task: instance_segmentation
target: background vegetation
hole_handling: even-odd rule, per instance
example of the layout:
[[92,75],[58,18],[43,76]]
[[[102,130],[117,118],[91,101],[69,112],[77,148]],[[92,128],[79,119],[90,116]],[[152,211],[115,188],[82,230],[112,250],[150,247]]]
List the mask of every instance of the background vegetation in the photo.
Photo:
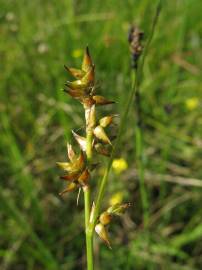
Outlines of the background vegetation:
[[[128,26],[135,21],[145,32],[145,38],[148,37],[157,2],[146,0],[117,0],[87,1],[71,0],[52,1],[0,0],[0,23],[0,78],[0,162],[1,166],[0,209],[0,270],[48,270],[85,269],[85,245],[83,231],[83,210],[82,199],[77,208],[75,192],[61,199],[58,195],[64,184],[58,179],[59,171],[54,163],[66,157],[66,139],[71,140],[71,130],[83,126],[83,112],[79,105],[60,90],[68,77],[63,68],[63,64],[70,66],[80,66],[83,49],[88,43],[96,65],[96,74],[100,92],[110,99],[115,99],[118,103],[112,108],[118,113],[122,113],[130,85],[130,58],[127,40]],[[112,193],[134,204],[124,217],[113,225],[110,231],[113,250],[108,250],[97,238],[95,245],[96,269],[164,269],[189,270],[202,269],[202,180],[202,143],[201,62],[202,58],[201,39],[202,30],[201,15],[202,3],[197,0],[162,1],[163,7],[151,46],[145,62],[143,79],[141,85],[141,104],[143,124],[144,156],[146,190],[149,200],[149,219],[147,228],[142,226],[143,214],[141,204],[135,157],[135,106],[131,110],[119,153],[128,163],[128,169],[119,174],[114,170],[110,176],[110,184],[107,191],[106,206]]]

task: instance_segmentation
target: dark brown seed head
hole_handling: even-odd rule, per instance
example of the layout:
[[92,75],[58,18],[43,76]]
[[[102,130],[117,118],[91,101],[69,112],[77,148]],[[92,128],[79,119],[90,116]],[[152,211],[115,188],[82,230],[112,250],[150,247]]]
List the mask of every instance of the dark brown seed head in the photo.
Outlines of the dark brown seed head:
[[137,68],[138,60],[141,54],[143,49],[142,42],[144,35],[144,33],[136,26],[131,26],[131,27],[129,31],[128,42],[129,40],[131,54],[132,60],[132,68]]

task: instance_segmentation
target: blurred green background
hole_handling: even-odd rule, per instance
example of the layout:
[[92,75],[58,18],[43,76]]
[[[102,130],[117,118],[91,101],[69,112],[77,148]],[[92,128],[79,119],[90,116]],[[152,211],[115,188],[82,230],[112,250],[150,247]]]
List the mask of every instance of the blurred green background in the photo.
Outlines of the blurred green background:
[[[60,172],[56,167],[56,161],[66,160],[66,140],[72,141],[71,130],[84,126],[82,106],[61,91],[65,81],[70,78],[65,72],[63,65],[79,67],[82,59],[83,50],[88,43],[96,66],[96,79],[100,87],[98,92],[118,102],[114,105],[98,111],[103,115],[110,111],[121,114],[130,88],[130,56],[127,40],[128,29],[131,23],[137,23],[144,32],[146,41],[150,32],[157,2],[148,0],[104,0],[100,1],[40,0],[0,0],[0,163],[1,167],[0,208],[0,270],[56,270],[85,269],[85,245],[83,231],[83,205],[82,198],[76,207],[76,192],[60,198],[58,194],[64,186],[59,179]],[[144,144],[143,161],[145,169],[146,192],[149,200],[149,219],[147,228],[143,228],[143,213],[136,167],[135,146],[135,104],[130,112],[121,145],[118,158],[124,158],[129,167],[121,173],[112,170],[103,208],[107,207],[111,195],[133,203],[133,207],[110,227],[110,234],[113,250],[111,251],[96,238],[95,243],[96,269],[127,270],[138,269],[189,270],[202,269],[202,179],[202,84],[201,77],[202,49],[201,45],[202,25],[201,16],[202,2],[197,0],[162,1],[162,9],[144,66],[144,76],[141,83],[141,105],[143,125],[143,140]],[[102,174],[102,166],[98,172]]]

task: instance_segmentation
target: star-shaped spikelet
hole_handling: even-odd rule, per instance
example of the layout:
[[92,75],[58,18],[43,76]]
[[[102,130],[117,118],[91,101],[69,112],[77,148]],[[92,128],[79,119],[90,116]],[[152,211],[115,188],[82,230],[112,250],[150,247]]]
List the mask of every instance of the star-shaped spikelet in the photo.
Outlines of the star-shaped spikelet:
[[64,91],[74,98],[80,101],[84,106],[85,107],[89,107],[93,105],[93,104],[98,105],[105,105],[115,103],[112,101],[108,100],[104,97],[103,96],[95,95],[95,66],[93,63],[88,47],[86,47],[81,67],[81,69],[71,68],[65,66],[65,68],[76,80],[71,82],[69,81],[66,82]]
[[89,171],[86,166],[85,161],[84,155],[82,150],[78,156],[75,153],[71,145],[72,144],[67,144],[67,152],[69,161],[67,162],[57,162],[57,165],[65,171],[66,173],[65,175],[60,177],[62,179],[66,181],[67,181],[67,186],[65,190],[60,193],[60,195],[64,194],[64,193],[72,191],[79,187],[83,186],[88,185],[88,181],[90,177],[90,175]]

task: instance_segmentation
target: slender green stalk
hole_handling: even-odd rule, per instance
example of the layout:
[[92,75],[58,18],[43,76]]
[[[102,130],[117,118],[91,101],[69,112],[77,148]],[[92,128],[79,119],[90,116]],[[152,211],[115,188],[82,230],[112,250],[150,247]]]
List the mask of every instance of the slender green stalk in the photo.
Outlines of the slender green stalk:
[[149,205],[147,191],[145,186],[144,175],[144,162],[143,158],[144,153],[143,146],[143,136],[141,127],[142,123],[141,122],[141,118],[140,95],[139,82],[141,81],[142,77],[142,73],[146,55],[147,55],[150,44],[154,35],[159,16],[160,14],[162,2],[163,1],[159,0],[158,4],[157,5],[156,12],[153,21],[150,34],[144,50],[144,52],[141,63],[140,64],[141,66],[139,70],[140,70],[138,77],[138,82],[136,94],[136,99],[137,117],[136,121],[137,121],[135,132],[136,154],[136,159],[138,172],[140,187],[140,192],[142,204],[144,226],[147,227],[149,218]]
[[139,86],[135,96],[135,105],[136,117],[135,138],[135,157],[137,170],[138,180],[139,180],[140,194],[141,203],[143,215],[143,223],[145,228],[147,227],[149,218],[149,207],[148,194],[147,189],[145,185],[145,175],[144,177],[145,172],[144,153],[143,129],[143,122],[142,113],[141,98],[140,89]]
[[84,200],[85,216],[85,228],[89,227],[88,226],[88,224],[90,216],[90,188],[89,186],[85,186],[83,189],[84,193]]
[[87,270],[93,270],[94,268],[94,261],[93,246],[93,235],[92,233],[87,231],[86,234],[86,239],[87,255]]
[[89,226],[90,210],[90,188],[91,187],[87,186],[83,188],[84,194],[85,213],[85,226],[86,244],[86,248],[87,266],[87,270],[92,270],[94,269],[93,264],[93,235],[91,231],[89,231],[88,226]]
[[140,187],[140,192],[142,204],[143,214],[144,227],[147,227],[148,223],[149,215],[149,209],[148,211],[149,206],[147,192],[145,185],[145,181],[144,172],[145,172],[144,167],[144,163],[143,156],[144,152],[143,145],[143,139],[141,127],[137,126],[135,132],[136,153],[136,161],[139,179]]
[[[85,215],[85,226],[86,244],[86,248],[87,266],[87,270],[92,270],[94,269],[94,265],[93,258],[94,258],[93,253],[93,232],[89,230],[89,226],[90,212],[91,201],[90,186],[88,185],[83,188],[84,194]],[[86,129],[86,134],[87,142],[86,149],[86,153],[88,164],[90,164],[92,159],[92,146],[93,132],[91,127],[87,126]]]

